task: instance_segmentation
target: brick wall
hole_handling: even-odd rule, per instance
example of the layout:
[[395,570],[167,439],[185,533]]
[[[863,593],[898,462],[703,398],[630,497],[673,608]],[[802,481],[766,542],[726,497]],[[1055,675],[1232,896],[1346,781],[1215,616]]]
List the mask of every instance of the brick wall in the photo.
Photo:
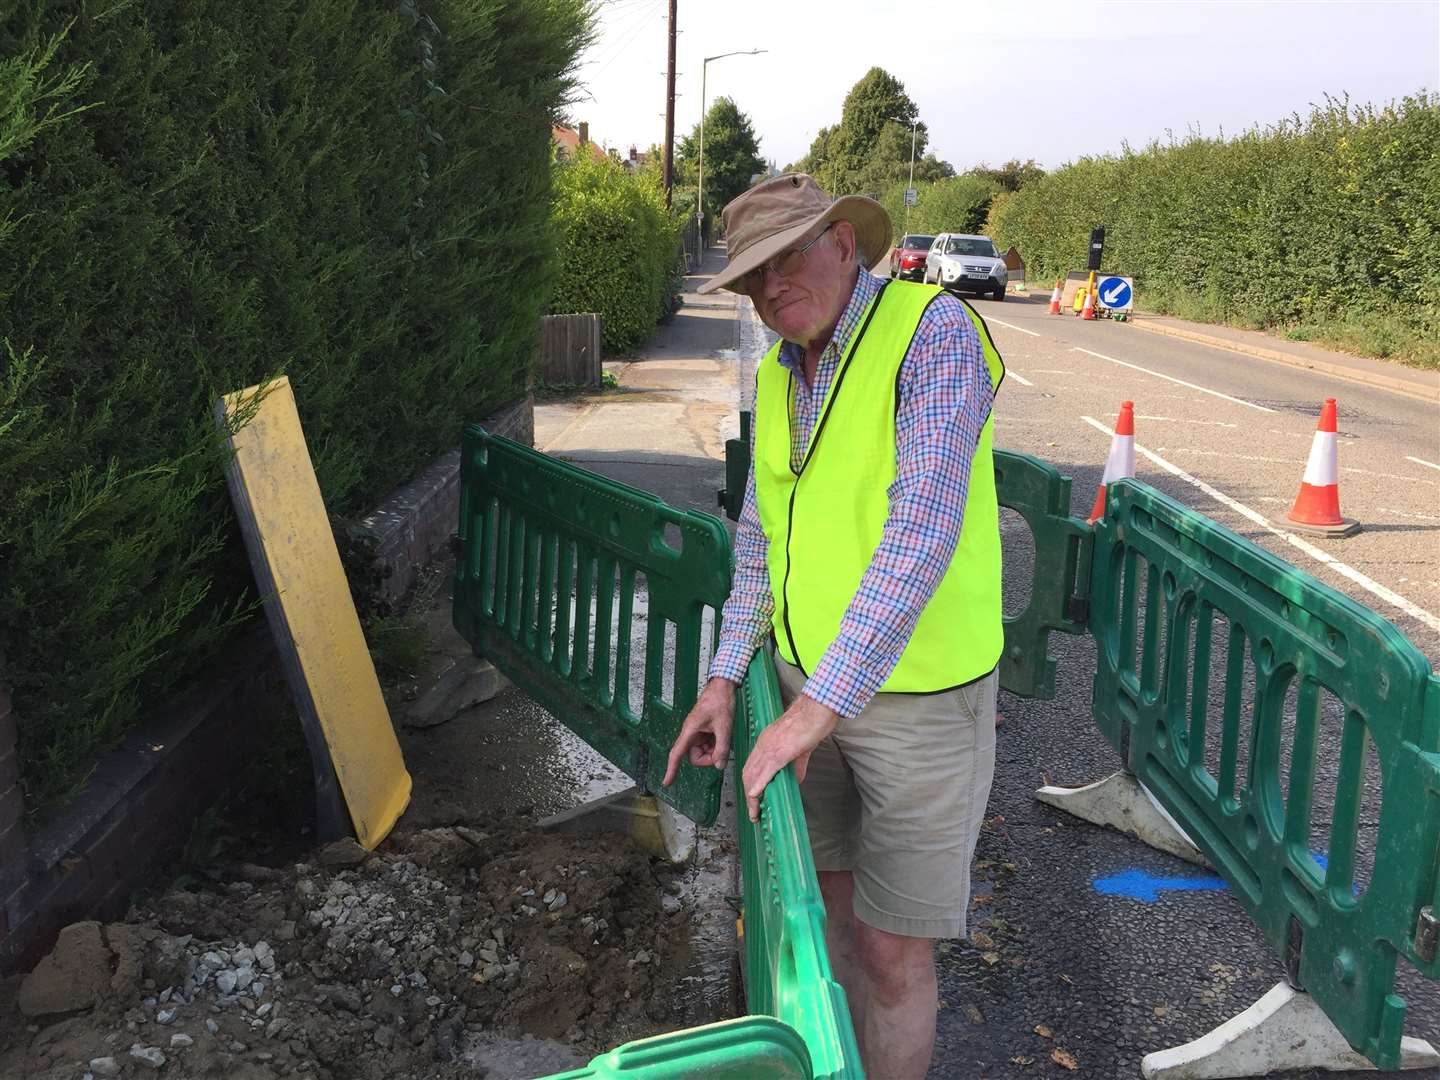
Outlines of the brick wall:
[[[261,626],[239,642],[202,680],[129,734],[123,743],[99,762],[83,793],[31,837],[26,834],[17,766],[16,726],[8,695],[0,687],[0,976],[28,970],[49,950],[62,927],[86,918],[113,920],[124,915],[131,893],[180,854],[197,817],[228,792],[227,781],[238,774],[235,764],[254,753],[270,731],[263,719],[280,713],[286,691],[279,659],[267,630]],[[415,482],[391,496],[371,518],[382,523],[376,554],[383,586],[413,583],[419,570],[443,549],[458,520],[458,450],[443,456]],[[489,429],[533,445],[533,401],[526,399],[481,422]]]
[[[378,582],[373,590],[376,599],[393,605],[410,591],[419,572],[445,550],[459,520],[460,454],[458,449],[442,455],[414,481],[397,490],[356,528],[352,538],[373,553]],[[533,398],[526,397],[480,422],[490,432],[533,447],[534,439]]]

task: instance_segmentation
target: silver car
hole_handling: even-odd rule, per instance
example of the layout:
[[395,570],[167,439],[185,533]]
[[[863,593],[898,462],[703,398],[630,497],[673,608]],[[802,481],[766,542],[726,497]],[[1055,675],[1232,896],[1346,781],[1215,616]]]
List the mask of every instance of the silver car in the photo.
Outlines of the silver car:
[[997,301],[1004,301],[1008,277],[1006,265],[989,237],[970,234],[939,234],[929,249],[923,279],[925,283],[936,283],[952,291],[988,294]]

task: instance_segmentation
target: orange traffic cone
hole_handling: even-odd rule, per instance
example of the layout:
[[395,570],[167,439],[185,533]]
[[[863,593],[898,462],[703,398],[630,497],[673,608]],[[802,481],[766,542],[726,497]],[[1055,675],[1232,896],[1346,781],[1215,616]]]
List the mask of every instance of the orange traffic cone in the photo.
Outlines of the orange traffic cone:
[[1057,278],[1057,280],[1050,299],[1049,314],[1053,315],[1057,315],[1061,314],[1061,285],[1062,279]]
[[1335,397],[1327,397],[1323,405],[1297,498],[1288,515],[1289,525],[1299,531],[1333,537],[1344,537],[1359,531],[1361,526],[1357,521],[1343,517],[1340,512],[1338,488],[1337,406]]
[[1092,525],[1104,516],[1106,501],[1106,486],[1114,480],[1135,477],[1135,449],[1133,401],[1122,401],[1103,475],[1088,522]]
[[1090,321],[1096,318],[1094,306],[1094,300],[1092,291],[1087,288],[1085,293],[1084,304],[1081,316],[1082,320]]

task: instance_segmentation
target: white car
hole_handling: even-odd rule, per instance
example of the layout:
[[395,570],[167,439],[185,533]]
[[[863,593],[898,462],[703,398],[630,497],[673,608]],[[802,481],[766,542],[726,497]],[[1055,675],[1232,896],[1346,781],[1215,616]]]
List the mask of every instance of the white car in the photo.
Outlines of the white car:
[[1004,301],[1008,277],[1008,271],[992,240],[984,236],[969,234],[942,234],[936,237],[928,252],[923,279],[925,283],[936,283],[949,290],[989,294],[994,300]]

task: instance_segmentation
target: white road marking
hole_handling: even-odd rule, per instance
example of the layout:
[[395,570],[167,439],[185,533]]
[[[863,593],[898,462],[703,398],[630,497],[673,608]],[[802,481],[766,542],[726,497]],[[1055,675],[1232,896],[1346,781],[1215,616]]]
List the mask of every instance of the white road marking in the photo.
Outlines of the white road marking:
[[1407,455],[1406,460],[1435,469],[1440,470],[1440,464],[1438,464]]
[[1381,507],[1376,507],[1376,512],[1395,515],[1401,517],[1429,521],[1440,521],[1440,516],[1414,513],[1391,508]]
[[[1382,600],[1412,616],[1434,631],[1440,634],[1440,618],[1431,613],[1297,536],[1274,525],[1265,516],[1237,501],[1137,443],[1135,449],[1158,466],[1308,555]],[[1111,428],[1088,415],[1080,418],[1112,439],[1114,434]]]
[[1076,351],[1154,376],[1219,398],[1263,412],[1274,413],[1276,410],[1213,390],[1146,368],[1080,347],[1073,347],[1072,351]]
[[1032,336],[1041,337],[1042,335],[1034,331],[1017,326],[994,317],[990,317],[986,321],[1000,325]]
[[1425,478],[1413,477],[1385,472],[1380,472],[1354,467],[1342,467],[1341,471],[1384,478],[1401,480],[1411,483],[1420,483],[1435,486],[1439,482]]
[[1163,416],[1136,414],[1135,419],[1140,420],[1187,423],[1228,428],[1236,428],[1238,424],[1217,421],[1188,419]]
[[1195,449],[1183,447],[1172,447],[1160,446],[1158,451],[1177,452],[1212,457],[1221,457],[1239,460],[1267,463],[1276,463],[1287,464],[1292,462],[1290,458],[1277,458],[1265,456],[1237,454],[1225,451],[1218,451]]
[[1067,369],[1030,369],[1034,373],[1044,373],[1053,374],[1072,375],[1076,373],[1074,371]]
[[1034,383],[1022,376],[1011,368],[1007,367],[1005,373],[1006,377],[1012,377],[1023,385],[1030,386],[1034,386]]

